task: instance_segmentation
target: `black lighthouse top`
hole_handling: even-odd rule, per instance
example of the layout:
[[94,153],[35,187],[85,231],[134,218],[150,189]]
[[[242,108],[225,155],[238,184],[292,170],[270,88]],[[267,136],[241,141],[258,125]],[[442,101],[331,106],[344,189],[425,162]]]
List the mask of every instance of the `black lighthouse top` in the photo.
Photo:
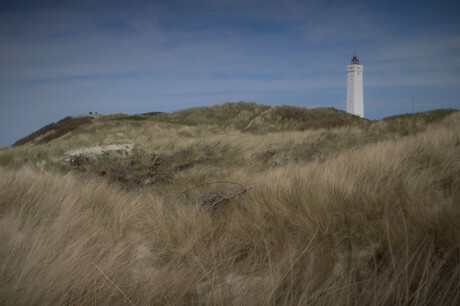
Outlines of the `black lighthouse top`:
[[354,54],[352,60],[351,59],[351,64],[356,65],[354,64],[359,65],[359,60],[356,55],[357,54]]

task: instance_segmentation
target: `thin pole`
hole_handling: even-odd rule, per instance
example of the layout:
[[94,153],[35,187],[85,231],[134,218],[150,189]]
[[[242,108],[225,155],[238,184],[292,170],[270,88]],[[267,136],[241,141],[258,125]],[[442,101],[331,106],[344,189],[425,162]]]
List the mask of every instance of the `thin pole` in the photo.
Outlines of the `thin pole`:
[[415,113],[415,98],[416,97],[412,96],[412,113]]

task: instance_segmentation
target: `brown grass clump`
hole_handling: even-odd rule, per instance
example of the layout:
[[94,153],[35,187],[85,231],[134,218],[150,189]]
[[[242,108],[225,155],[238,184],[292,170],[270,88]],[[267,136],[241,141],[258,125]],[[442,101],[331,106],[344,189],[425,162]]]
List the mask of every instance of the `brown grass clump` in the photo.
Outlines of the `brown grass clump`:
[[[460,115],[455,113],[410,136],[383,134],[384,125],[373,128],[356,126],[316,131],[251,134],[230,130],[209,131],[198,127],[143,125],[135,132],[130,122],[88,128],[91,136],[101,141],[114,141],[116,134],[134,140],[139,147],[133,156],[124,157],[123,162],[133,160],[132,171],[141,175],[174,171],[172,180],[126,190],[115,183],[110,185],[91,171],[105,165],[116,166],[120,159],[92,160],[84,173],[74,169],[53,168],[65,162],[52,161],[72,139],[62,138],[33,154],[30,147],[8,149],[0,151],[0,222],[2,247],[0,251],[0,304],[13,305],[20,304],[255,305],[402,305],[455,305],[460,303],[460,230],[458,223],[460,216]],[[22,166],[7,167],[8,162],[17,164],[21,153],[31,160]],[[307,158],[312,145],[318,154],[329,153],[327,158]],[[72,142],[83,144],[90,141],[79,133]],[[50,168],[37,167],[33,164],[47,158]]]

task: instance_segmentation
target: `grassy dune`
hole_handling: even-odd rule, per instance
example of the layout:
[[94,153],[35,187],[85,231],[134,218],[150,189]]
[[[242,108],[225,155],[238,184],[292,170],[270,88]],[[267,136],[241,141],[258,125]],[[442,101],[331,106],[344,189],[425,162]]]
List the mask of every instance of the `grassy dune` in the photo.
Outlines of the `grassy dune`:
[[[302,120],[290,124],[291,128],[263,129],[256,133],[242,130],[233,124],[221,125],[211,123],[194,125],[150,118],[165,114],[143,115],[141,119],[105,119],[81,127],[44,145],[28,145],[2,149],[0,153],[0,222],[2,247],[0,251],[0,303],[8,305],[38,304],[209,305],[387,305],[391,304],[454,305],[460,302],[460,135],[460,112],[447,112],[390,118],[376,122],[357,122],[343,125],[299,130]],[[137,145],[130,155],[108,154],[71,161],[65,160],[65,151],[75,148],[128,142]]]

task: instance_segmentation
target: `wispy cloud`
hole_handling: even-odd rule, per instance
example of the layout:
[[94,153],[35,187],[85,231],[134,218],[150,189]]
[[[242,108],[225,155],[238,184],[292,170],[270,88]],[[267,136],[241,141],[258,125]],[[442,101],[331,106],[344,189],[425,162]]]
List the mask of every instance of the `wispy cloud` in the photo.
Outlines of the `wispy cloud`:
[[[250,100],[263,103],[295,103],[307,105],[340,105],[345,95],[345,69],[355,48],[365,68],[365,84],[367,92],[379,91],[413,93],[422,88],[441,92],[449,102],[460,98],[455,88],[460,88],[460,39],[459,22],[455,15],[455,4],[436,6],[427,1],[414,4],[391,1],[323,1],[277,0],[255,1],[232,0],[160,1],[85,0],[72,2],[54,0],[38,1],[11,0],[0,3],[0,106],[3,110],[8,106],[9,112],[31,103],[42,110],[45,121],[48,109],[59,110],[58,114],[88,111],[88,107],[97,107],[101,110],[130,111],[169,110],[199,104],[217,103],[233,99]],[[0,114],[6,122],[15,116]],[[437,91],[441,87],[449,90]]]

